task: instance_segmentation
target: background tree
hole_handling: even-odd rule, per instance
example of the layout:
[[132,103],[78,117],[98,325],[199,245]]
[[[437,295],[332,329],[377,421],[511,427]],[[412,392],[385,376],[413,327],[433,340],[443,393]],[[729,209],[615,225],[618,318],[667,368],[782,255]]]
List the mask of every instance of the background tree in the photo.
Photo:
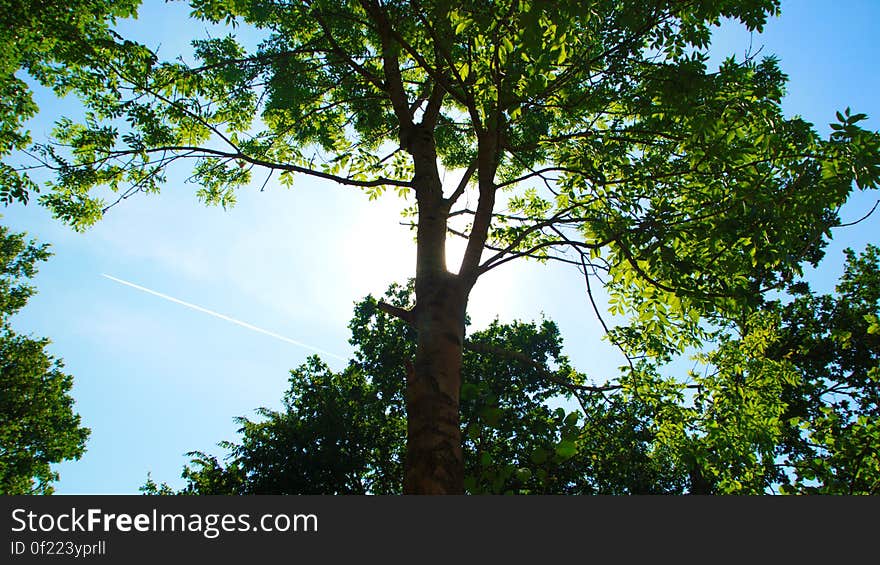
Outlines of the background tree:
[[52,494],[52,483],[59,475],[51,469],[51,464],[78,458],[83,454],[90,431],[81,426],[80,416],[73,411],[73,399],[69,395],[74,379],[62,371],[63,363],[47,353],[48,339],[36,339],[18,334],[10,328],[10,318],[26,304],[35,289],[26,282],[36,274],[36,264],[50,256],[46,245],[39,245],[25,239],[25,235],[9,233],[7,228],[0,226],[0,494]]
[[785,457],[784,464],[793,477],[782,484],[785,492],[836,494],[880,494],[880,321],[880,248],[869,246],[860,256],[848,249],[846,269],[833,294],[817,296],[811,292],[805,282],[790,289],[795,299],[787,304],[772,303],[768,306],[778,311],[782,322],[781,337],[770,353],[774,357],[787,359],[795,366],[799,379],[783,393],[786,406],[780,454]]
[[[289,2],[192,0],[193,17],[210,23],[246,27],[261,39],[241,43],[232,35],[193,41],[195,62],[163,61],[145,46],[117,37],[91,43],[78,34],[69,40],[77,60],[33,64],[28,69],[36,79],[61,93],[74,92],[87,108],[83,121],[59,120],[54,144],[43,144],[34,155],[58,176],[41,199],[57,216],[81,228],[97,220],[108,206],[94,187],[110,187],[118,201],[136,193],[158,191],[168,166],[189,159],[203,200],[224,205],[234,203],[234,190],[251,182],[253,170],[278,171],[284,183],[303,173],[378,193],[389,187],[415,196],[414,225],[417,235],[414,309],[385,308],[415,326],[417,346],[407,367],[405,493],[461,493],[464,477],[460,413],[461,373],[467,299],[476,281],[484,273],[520,256],[574,263],[590,279],[610,285],[613,309],[638,312],[642,325],[629,328],[651,350],[680,349],[699,337],[701,318],[728,315],[760,302],[761,293],[795,278],[803,261],[816,261],[852,187],[874,188],[880,175],[878,134],[860,129],[864,114],[839,113],[834,134],[825,141],[801,118],[785,119],[780,107],[785,78],[774,59],[728,59],[716,71],[706,68],[711,28],[726,17],[757,31],[778,8],[778,0],[672,1],[480,2],[351,0]],[[450,232],[467,240],[462,264],[448,268],[445,251]],[[440,168],[458,171],[456,182],[444,187]]]
[[775,491],[787,493],[877,494],[880,477],[877,454],[880,442],[876,424],[878,405],[878,364],[880,357],[877,320],[880,315],[880,265],[877,247],[869,246],[860,256],[848,249],[845,271],[832,295],[814,295],[803,280],[791,284],[781,298],[766,301],[735,319],[715,318],[716,326],[707,336],[696,357],[695,368],[682,378],[680,365],[664,366],[667,359],[662,355],[647,356],[639,332],[620,331],[632,353],[645,355],[635,370],[621,377],[624,398],[645,401],[652,418],[647,423],[654,441],[687,473],[690,492],[705,494],[757,494]]
[[[494,324],[470,337],[473,347],[464,354],[463,374],[468,382],[462,392],[462,420],[464,424],[465,488],[468,493],[540,493],[571,494],[680,493],[685,476],[651,452],[645,414],[639,413],[635,405],[624,406],[595,387],[575,385],[585,377],[575,374],[561,353],[562,341],[553,322],[545,321],[539,324]],[[290,373],[290,387],[284,396],[281,410],[258,409],[259,421],[239,418],[241,439],[220,444],[228,454],[222,459],[197,451],[183,472],[185,494],[399,494],[403,487],[403,465],[406,434],[404,362],[413,352],[412,328],[382,311],[371,296],[357,305],[350,326],[356,356],[344,370],[334,373],[316,357]],[[412,289],[393,286],[385,296],[389,304],[405,308],[411,301]],[[150,480],[140,489],[148,494],[172,494],[174,489]],[[503,352],[518,351],[522,358],[488,352],[489,347]],[[571,409],[576,397],[581,409]]]
[[[880,436],[877,431],[880,354],[880,249],[870,245],[860,256],[847,249],[847,267],[833,295],[813,295],[804,281],[791,284],[784,298],[766,302],[744,321],[724,327],[696,358],[704,369],[691,371],[687,379],[665,376],[661,362],[649,357],[600,386],[586,385],[561,354],[562,340],[552,322],[495,324],[469,337],[463,363],[462,420],[464,424],[465,486],[467,493],[624,494],[759,494],[768,493],[877,494],[880,483]],[[412,327],[384,313],[370,296],[357,305],[350,325],[356,357],[347,368],[335,374],[316,358],[292,372],[282,411],[260,410],[261,422],[242,418],[241,441],[220,444],[229,451],[225,462],[197,451],[183,473],[186,494],[400,493],[405,435],[404,382],[400,367],[413,348]],[[384,298],[402,309],[412,300],[409,290],[394,286]],[[149,480],[142,490],[151,494],[174,492]]]

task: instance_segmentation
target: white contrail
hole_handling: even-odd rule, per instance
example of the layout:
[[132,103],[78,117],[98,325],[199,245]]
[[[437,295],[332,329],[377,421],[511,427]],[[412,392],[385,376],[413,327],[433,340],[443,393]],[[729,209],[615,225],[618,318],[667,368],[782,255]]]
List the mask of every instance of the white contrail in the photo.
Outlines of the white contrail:
[[267,330],[202,307],[167,295],[133,283],[102,273],[103,277],[138,290],[142,291],[169,301],[218,318],[297,346],[302,347],[343,361],[347,360],[343,357],[335,354]]

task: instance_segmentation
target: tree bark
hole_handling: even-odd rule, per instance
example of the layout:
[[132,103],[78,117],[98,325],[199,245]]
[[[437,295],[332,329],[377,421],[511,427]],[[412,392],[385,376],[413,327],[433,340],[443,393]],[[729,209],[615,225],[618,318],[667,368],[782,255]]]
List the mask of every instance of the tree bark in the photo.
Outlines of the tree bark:
[[445,276],[424,277],[416,282],[417,309],[416,322],[418,337],[415,361],[408,371],[406,394],[408,425],[404,486],[404,494],[463,494],[464,469],[459,412],[466,294],[455,275],[446,272]]
[[462,356],[465,328],[465,314],[470,285],[463,284],[459,276],[448,271],[445,251],[449,203],[444,197],[438,168],[432,130],[415,126],[402,140],[413,157],[415,172],[413,181],[418,203],[416,302],[412,318],[417,331],[417,347],[414,361],[407,369],[406,400],[408,426],[404,484],[404,494],[463,494],[464,463],[462,451],[459,408]]
[[407,407],[408,429],[404,484],[404,494],[463,494],[464,466],[460,424],[460,397],[462,357],[465,333],[465,320],[468,295],[476,280],[481,253],[487,237],[494,201],[494,177],[498,164],[498,136],[492,131],[480,138],[478,170],[480,197],[477,212],[459,273],[451,274],[446,267],[445,244],[451,202],[443,198],[432,132],[416,128],[415,135],[406,139],[415,167],[414,183],[417,193],[419,217],[417,239],[416,300],[414,315],[418,338],[415,362],[407,371]]
[[415,360],[407,365],[406,401],[408,425],[403,494],[462,494],[464,473],[459,410],[462,356],[467,298],[475,278],[449,273],[446,264],[446,235],[451,201],[444,198],[437,160],[434,131],[446,91],[439,83],[433,88],[420,123],[414,123],[414,112],[401,74],[398,52],[401,47],[382,5],[377,0],[362,0],[362,6],[375,25],[381,41],[384,82],[377,86],[386,92],[399,125],[400,146],[412,156],[414,168],[413,186],[418,204],[416,291],[416,307],[404,318],[417,328],[417,344]]

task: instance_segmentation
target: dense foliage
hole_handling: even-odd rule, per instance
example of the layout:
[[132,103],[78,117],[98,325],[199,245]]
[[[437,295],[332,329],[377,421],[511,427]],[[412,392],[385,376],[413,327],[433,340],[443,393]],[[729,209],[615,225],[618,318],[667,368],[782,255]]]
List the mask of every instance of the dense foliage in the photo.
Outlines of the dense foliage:
[[[462,420],[465,431],[466,492],[474,493],[639,494],[880,493],[880,433],[877,428],[880,392],[880,249],[870,246],[860,255],[847,251],[847,267],[833,295],[814,295],[802,281],[792,285],[784,300],[768,301],[735,332],[721,332],[717,343],[699,355],[702,371],[693,370],[687,379],[662,375],[661,363],[644,363],[599,387],[589,386],[561,354],[562,341],[553,322],[494,324],[471,335],[463,369]],[[315,357],[294,371],[280,411],[261,409],[258,422],[241,417],[240,442],[224,442],[225,460],[196,451],[183,474],[186,494],[400,493],[405,432],[403,363],[412,352],[412,328],[378,310],[370,297],[357,305],[351,326],[355,357],[345,369],[335,373]],[[411,294],[393,286],[386,299],[403,307]],[[142,490],[148,493],[173,492],[149,480]]]
[[[569,262],[611,293],[611,312],[634,315],[633,322],[610,335],[635,360],[624,388],[656,410],[677,390],[656,373],[656,365],[708,340],[722,345],[704,361],[720,368],[697,387],[697,407],[660,426],[660,437],[679,448],[691,441],[693,426],[706,438],[686,461],[712,488],[758,490],[775,455],[766,450],[768,425],[754,425],[754,411],[775,422],[784,412],[774,394],[795,382],[785,361],[763,362],[776,333],[773,313],[763,311],[763,295],[796,279],[805,263],[818,263],[843,205],[854,189],[875,189],[880,181],[880,134],[861,128],[866,114],[839,110],[828,139],[800,117],[786,117],[781,106],[786,78],[774,57],[730,57],[714,69],[708,67],[711,30],[724,20],[757,32],[779,9],[779,0],[562,0],[550,3],[527,0],[484,0],[464,3],[441,0],[190,0],[191,17],[213,30],[206,38],[193,38],[191,52],[164,61],[153,48],[112,31],[113,18],[133,14],[138,2],[111,3],[95,0],[48,9],[46,19],[36,17],[43,2],[11,3],[26,14],[22,47],[1,51],[10,103],[3,106],[0,157],[26,145],[20,126],[35,110],[24,83],[10,74],[19,69],[59,95],[75,94],[84,107],[82,116],[59,118],[52,136],[30,150],[28,165],[4,164],[0,195],[5,201],[24,200],[33,188],[28,166],[54,175],[40,199],[56,216],[80,230],[95,222],[113,205],[139,192],[158,192],[173,166],[186,163],[203,201],[226,206],[234,203],[236,191],[275,174],[287,186],[299,174],[364,189],[373,197],[387,189],[416,198],[410,212],[417,235],[414,309],[385,309],[414,325],[416,344],[407,370],[405,491],[455,494],[464,490],[463,420],[468,382],[462,380],[466,310],[471,289],[485,272],[522,257]],[[729,385],[746,375],[766,394],[744,405]],[[467,241],[461,265],[447,266],[446,239],[451,234]],[[732,434],[755,449],[745,459],[725,450]],[[705,389],[719,418],[702,418]],[[17,46],[19,31],[3,28]]]
[[74,379],[63,371],[63,363],[46,352],[49,339],[37,339],[16,333],[10,326],[10,318],[24,306],[35,290],[26,282],[35,275],[37,263],[50,257],[46,246],[26,240],[24,234],[10,233],[7,228],[0,226],[0,494],[48,494],[53,491],[52,482],[58,479],[58,474],[52,470],[51,465],[68,459],[77,459],[83,454],[90,431],[82,426],[79,415],[74,412],[71,391]]
[[769,355],[787,359],[795,366],[799,378],[796,385],[785,390],[787,427],[783,431],[780,453],[785,455],[784,466],[794,474],[791,485],[786,480],[785,491],[831,494],[880,494],[880,317],[880,249],[871,245],[860,256],[848,250],[846,270],[833,295],[815,296],[804,283],[793,288],[794,300],[786,305],[770,305],[780,313],[783,328],[779,340]]
[[28,0],[3,0],[0,4],[0,158],[4,158],[0,165],[0,202],[8,204],[14,201],[28,202],[31,192],[39,192],[39,188],[26,171],[10,164],[5,158],[16,151],[29,149],[32,141],[30,134],[24,127],[25,123],[39,112],[28,77],[54,90],[60,96],[70,91],[70,85],[55,81],[56,68],[67,66],[74,67],[84,64],[85,46],[113,44],[118,38],[111,30],[110,25],[118,18],[132,16],[140,2],[136,0],[70,0],[62,2],[36,2]]
[[[518,353],[537,363],[497,353],[466,351],[463,373],[467,381],[462,394],[462,421],[465,428],[466,490],[471,493],[679,493],[682,477],[650,451],[650,437],[636,403],[622,404],[613,396],[606,397],[582,383],[561,353],[562,341],[552,321],[538,323],[496,323],[471,335],[470,343]],[[221,443],[228,455],[223,460],[201,452],[192,452],[192,461],[183,472],[185,494],[394,494],[402,491],[406,420],[404,410],[405,377],[402,367],[413,347],[412,329],[378,309],[376,300],[369,297],[357,305],[350,326],[356,356],[344,370],[333,372],[316,357],[291,372],[290,387],[283,397],[282,410],[260,409],[258,421],[239,417],[241,440]],[[393,286],[385,299],[404,306],[412,292]],[[141,489],[148,493],[173,492],[151,480]]]
[[684,375],[680,364],[665,364],[666,356],[647,357],[622,377],[625,397],[645,400],[653,417],[650,425],[657,444],[672,454],[678,465],[688,471],[691,492],[754,494],[770,492],[845,494],[877,494],[880,490],[880,434],[877,429],[878,397],[880,390],[880,325],[880,265],[877,247],[869,246],[860,256],[847,249],[846,269],[832,295],[815,295],[804,281],[791,284],[781,299],[764,301],[757,307],[744,307],[741,317],[721,320],[707,335],[696,357],[698,364]]

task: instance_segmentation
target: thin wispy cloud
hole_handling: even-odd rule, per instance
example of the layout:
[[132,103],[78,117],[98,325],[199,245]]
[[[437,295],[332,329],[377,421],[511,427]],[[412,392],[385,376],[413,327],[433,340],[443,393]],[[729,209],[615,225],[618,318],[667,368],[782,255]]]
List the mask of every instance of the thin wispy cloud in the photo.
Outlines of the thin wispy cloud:
[[232,323],[245,328],[306,349],[331,357],[344,361],[346,360],[344,357],[296,340],[231,317],[159,292],[113,276],[101,273],[101,276],[110,280],[163,299]]

